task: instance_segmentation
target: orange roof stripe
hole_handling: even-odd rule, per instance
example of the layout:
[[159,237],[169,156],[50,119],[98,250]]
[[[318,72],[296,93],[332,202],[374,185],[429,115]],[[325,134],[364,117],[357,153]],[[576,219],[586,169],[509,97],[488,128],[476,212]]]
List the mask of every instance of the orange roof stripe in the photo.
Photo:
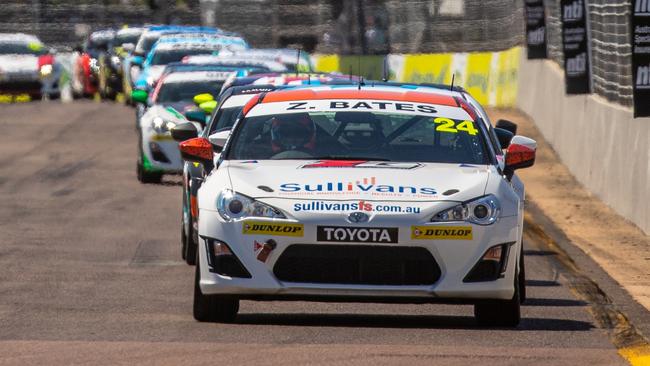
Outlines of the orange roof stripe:
[[269,92],[261,103],[283,102],[290,101],[311,100],[334,99],[361,99],[398,101],[424,103],[452,106],[457,107],[458,105],[452,96],[439,94],[410,91],[403,92],[361,89],[361,90],[352,89],[338,90],[322,90],[303,89],[299,90],[292,90]]

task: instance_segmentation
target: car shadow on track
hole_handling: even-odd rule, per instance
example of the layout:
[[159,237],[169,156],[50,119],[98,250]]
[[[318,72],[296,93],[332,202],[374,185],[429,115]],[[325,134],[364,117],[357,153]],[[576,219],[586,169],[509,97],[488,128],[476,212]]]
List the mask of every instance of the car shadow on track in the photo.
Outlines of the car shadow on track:
[[[260,325],[303,326],[334,327],[369,328],[433,329],[495,329],[479,326],[476,322],[474,317],[464,316],[411,315],[359,314],[297,314],[275,313],[264,313],[260,314],[239,314],[235,322],[239,324]],[[523,318],[516,330],[523,331],[587,331],[595,327],[591,323],[578,320],[542,318]]]

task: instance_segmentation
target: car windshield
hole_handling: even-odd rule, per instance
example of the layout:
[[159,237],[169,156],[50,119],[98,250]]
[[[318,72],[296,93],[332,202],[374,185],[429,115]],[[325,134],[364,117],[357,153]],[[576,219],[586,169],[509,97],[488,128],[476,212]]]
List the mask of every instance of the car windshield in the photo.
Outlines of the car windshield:
[[172,62],[179,62],[186,56],[202,54],[210,53],[212,51],[204,49],[199,48],[195,49],[187,49],[165,50],[159,50],[155,52],[152,58],[151,65],[164,65],[168,64]]
[[41,55],[45,54],[45,50],[44,50],[42,45],[38,43],[0,43],[0,54],[22,54],[37,55]]
[[393,161],[409,162],[426,162],[480,164],[488,164],[489,159],[482,130],[478,127],[478,122],[427,115],[380,112],[317,111],[307,112],[274,114],[248,117],[238,124],[226,157],[233,160],[322,159]]
[[244,106],[238,106],[234,107],[226,108],[221,108],[217,113],[216,118],[216,122],[211,127],[210,134],[220,131],[226,130],[232,128],[238,116],[242,110]]
[[136,44],[140,36],[140,34],[136,33],[127,33],[125,34],[121,34],[117,35],[113,42],[112,42],[114,46],[122,46],[125,44],[129,43]]
[[146,55],[151,49],[155,43],[161,36],[161,34],[155,33],[153,34],[148,34],[140,39],[139,40],[137,45],[136,48],[142,55]]
[[216,81],[196,81],[194,82],[180,82],[164,83],[160,89],[155,103],[165,104],[166,103],[191,102],[196,94],[209,93],[217,96],[224,82]]
[[106,51],[108,48],[108,44],[111,42],[112,38],[108,37],[94,37],[96,38],[91,38],[88,40],[87,47],[88,50],[93,50]]

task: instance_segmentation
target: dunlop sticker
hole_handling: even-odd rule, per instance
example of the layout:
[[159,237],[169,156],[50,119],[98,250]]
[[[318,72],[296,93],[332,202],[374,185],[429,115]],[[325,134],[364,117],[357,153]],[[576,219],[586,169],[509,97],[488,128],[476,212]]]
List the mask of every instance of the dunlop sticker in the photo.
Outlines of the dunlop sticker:
[[242,233],[245,235],[255,235],[264,234],[268,235],[281,236],[302,237],[304,234],[304,224],[282,223],[277,223],[265,221],[245,221],[243,224]]
[[450,240],[472,240],[472,226],[411,226],[411,239],[427,240],[431,239]]

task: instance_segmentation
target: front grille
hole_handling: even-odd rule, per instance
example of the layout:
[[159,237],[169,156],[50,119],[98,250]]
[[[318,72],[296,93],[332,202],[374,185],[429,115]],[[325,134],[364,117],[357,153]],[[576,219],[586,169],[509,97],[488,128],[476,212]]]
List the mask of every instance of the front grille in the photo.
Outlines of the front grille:
[[281,255],[274,267],[274,274],[281,281],[292,282],[373,285],[430,285],[435,283],[439,278],[441,274],[440,268],[429,251],[421,247],[378,246],[366,245],[325,245],[295,244],[288,247]]

